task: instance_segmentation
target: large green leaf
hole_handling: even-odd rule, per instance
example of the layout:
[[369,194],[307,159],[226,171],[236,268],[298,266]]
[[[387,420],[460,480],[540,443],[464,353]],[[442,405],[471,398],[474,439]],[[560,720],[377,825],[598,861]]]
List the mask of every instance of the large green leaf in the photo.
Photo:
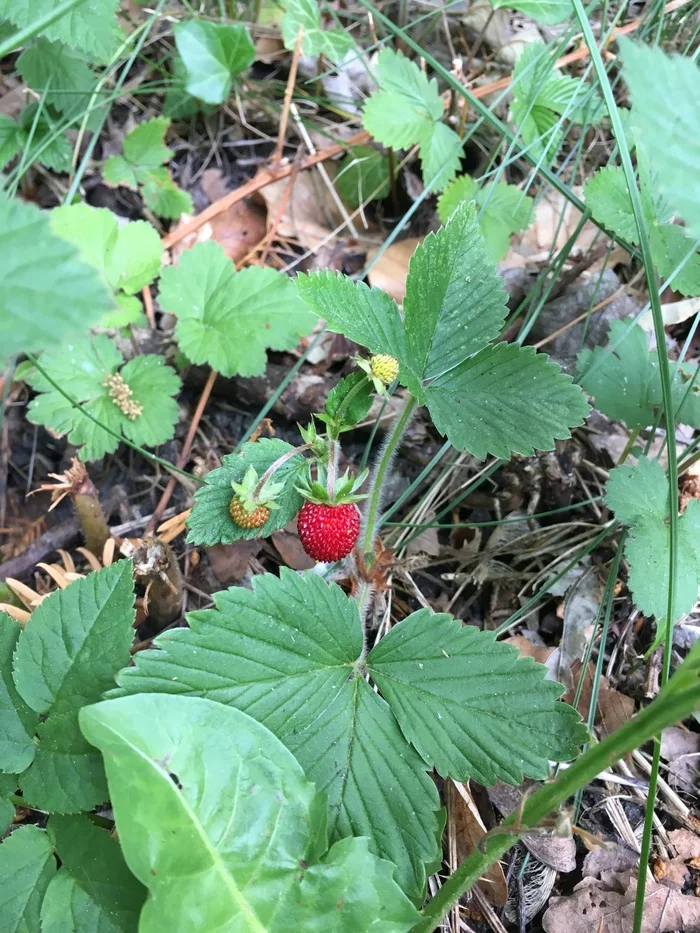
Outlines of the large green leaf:
[[137,696],[108,701],[83,710],[80,723],[87,737],[103,751],[118,832],[128,865],[150,892],[139,923],[140,932],[228,929],[264,933],[293,930],[346,933],[362,930],[392,933],[407,932],[419,916],[392,878],[393,866],[370,855],[366,840],[345,839],[328,850],[323,801],[292,755],[265,726],[236,709],[205,699],[170,696]]
[[438,430],[447,437],[457,449],[466,449],[481,460],[488,454],[507,459],[513,452],[530,456],[535,449],[552,450],[556,440],[570,437],[570,429],[582,423],[589,409],[580,388],[542,353],[536,353],[532,347],[521,347],[502,343],[487,348],[433,381],[425,390],[425,403]]
[[109,834],[83,816],[61,817],[52,816],[46,830],[61,862],[61,867],[50,883],[42,907],[41,919],[43,933],[137,933],[139,914],[147,893],[127,867],[118,842]]
[[[81,4],[75,5],[42,31],[42,35],[51,40],[56,40],[84,54],[93,61],[105,62],[109,60],[117,45],[118,33],[116,16],[119,6],[119,0],[84,0]],[[8,20],[20,28],[30,27],[48,13],[62,5],[65,0],[0,0],[0,20]]]
[[[27,85],[44,96],[45,103],[61,112],[66,120],[81,120],[90,104],[97,81],[95,74],[81,57],[59,43],[40,39],[36,43],[25,50],[17,61],[17,67]],[[88,120],[88,127],[92,128],[101,116],[96,108]]]
[[16,689],[12,675],[13,656],[21,630],[19,624],[4,612],[0,612],[0,771],[9,772],[21,772],[31,764],[36,752],[36,746],[33,737],[38,721],[38,715],[28,707]]
[[286,8],[281,25],[282,38],[286,48],[292,52],[295,47],[299,30],[303,28],[303,33],[301,50],[302,54],[315,57],[323,55],[332,62],[337,63],[341,62],[347,53],[355,47],[355,41],[352,34],[343,28],[335,28],[323,29],[320,9],[316,0],[287,0]]
[[274,483],[284,483],[284,490],[279,497],[279,508],[271,510],[269,519],[261,528],[245,529],[235,524],[229,513],[229,506],[234,494],[231,482],[241,483],[249,467],[255,468],[259,479],[278,458],[293,450],[292,446],[278,439],[263,438],[255,442],[246,443],[239,454],[229,454],[223,458],[221,467],[208,473],[205,478],[205,485],[199,489],[195,495],[192,513],[188,520],[188,541],[202,545],[227,544],[237,540],[269,535],[285,527],[295,516],[303,504],[303,498],[295,487],[306,467],[306,461],[302,454],[290,458],[274,473]]
[[694,61],[677,55],[668,56],[661,49],[641,46],[623,37],[619,43],[623,65],[623,76],[629,87],[632,100],[632,120],[636,137],[642,142],[657,175],[661,192],[671,203],[675,211],[687,221],[695,237],[700,237],[700,70]]
[[130,694],[155,692],[204,696],[241,709],[265,725],[286,744],[319,790],[327,793],[329,834],[332,842],[349,836],[370,836],[372,851],[397,865],[397,880],[411,897],[420,901],[425,889],[426,865],[432,869],[438,858],[438,796],[422,761],[404,739],[388,707],[355,671],[362,652],[362,631],[356,604],[335,585],[329,585],[313,574],[302,577],[283,567],[279,579],[271,575],[255,577],[253,591],[238,587],[215,595],[216,610],[189,614],[191,628],[168,631],[155,639],[160,651],[139,652],[135,666],[124,670],[117,680]]
[[48,214],[18,199],[9,199],[0,192],[0,275],[3,285],[0,295],[0,360],[22,351],[36,351],[48,346],[56,347],[98,321],[102,315],[113,307],[113,299],[93,269],[78,260],[76,250],[51,232]]
[[434,234],[429,234],[410,259],[404,304],[407,340],[411,370],[422,380],[431,380],[451,370],[482,348],[499,333],[507,312],[507,296],[481,235],[474,203],[463,204],[454,212],[446,225]]
[[[629,563],[628,584],[636,604],[644,614],[662,619],[667,616],[670,545],[670,528],[668,520],[668,481],[660,463],[641,457],[637,466],[619,466],[611,472],[606,491],[606,501],[618,519],[628,526],[629,532],[625,545],[625,556]],[[692,610],[698,598],[700,577],[700,500],[692,499],[678,521],[678,540],[674,613],[673,622]]]
[[20,148],[19,131],[19,127],[16,121],[6,114],[0,114],[0,170],[4,168],[9,161],[16,155]]
[[37,933],[40,929],[40,913],[42,901],[47,888],[56,871],[56,864],[51,845],[44,831],[35,826],[29,825],[15,830],[0,846],[0,920],[2,933]]
[[249,376],[262,374],[266,364],[266,349],[290,350],[313,329],[315,319],[299,298],[290,278],[272,268],[250,267],[237,272],[221,246],[208,240],[183,253],[177,265],[164,269],[160,282],[160,305],[178,317],[175,334],[181,349],[193,363],[205,363],[226,376],[237,374]]
[[255,59],[255,48],[245,25],[241,23],[227,24],[210,22],[206,20],[189,20],[175,25],[173,32],[177,48],[187,73],[186,89],[189,94],[209,104],[219,105],[225,102],[230,92],[233,77],[247,69]]
[[574,708],[557,701],[565,688],[545,677],[546,669],[529,658],[519,657],[518,649],[495,640],[493,633],[482,632],[447,615],[420,609],[393,628],[372,650],[367,659],[368,671],[391,707],[406,738],[441,775],[465,782],[471,777],[488,786],[500,780],[520,785],[525,776],[545,780],[550,774],[549,760],[562,761],[575,757],[587,735]]
[[397,304],[391,297],[378,288],[369,288],[364,282],[355,282],[347,277],[329,270],[299,275],[294,279],[300,295],[313,311],[325,320],[329,329],[340,333],[376,354],[389,354],[404,363],[407,359],[404,328]]

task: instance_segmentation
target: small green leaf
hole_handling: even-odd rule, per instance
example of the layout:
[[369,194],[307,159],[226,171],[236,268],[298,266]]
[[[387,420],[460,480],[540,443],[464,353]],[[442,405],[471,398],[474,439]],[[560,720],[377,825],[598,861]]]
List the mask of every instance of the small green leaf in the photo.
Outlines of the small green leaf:
[[36,746],[33,739],[39,717],[26,704],[17,691],[12,676],[13,655],[21,630],[19,624],[4,612],[0,612],[0,770],[6,772],[21,772],[31,764],[36,752]]
[[453,369],[499,334],[507,312],[507,296],[494,264],[488,255],[480,230],[474,205],[467,202],[456,210],[446,225],[434,234],[429,234],[410,259],[404,305],[410,368],[422,380],[432,379]]
[[231,482],[240,483],[251,465],[260,477],[281,456],[293,449],[289,444],[277,439],[265,438],[244,444],[240,454],[224,456],[221,468],[209,472],[205,478],[205,485],[195,493],[192,513],[188,521],[189,532],[188,541],[201,545],[228,544],[236,540],[265,536],[283,528],[293,519],[303,504],[303,499],[295,488],[306,465],[306,460],[301,454],[286,461],[274,474],[274,482],[284,482],[285,489],[278,501],[280,507],[271,511],[267,522],[260,529],[244,529],[235,524],[229,514],[229,507],[233,494]]
[[313,573],[302,577],[282,567],[279,579],[271,574],[254,578],[253,591],[238,587],[215,595],[217,610],[189,614],[191,629],[168,630],[155,640],[160,651],[141,652],[118,679],[128,693],[164,693],[206,696],[253,715],[287,745],[318,790],[327,794],[330,841],[352,836],[370,836],[371,851],[397,865],[396,880],[412,899],[423,899],[427,866],[432,871],[438,856],[438,796],[421,760],[404,739],[386,703],[354,672],[362,651],[362,630],[356,604],[334,584],[329,585]]
[[302,54],[317,57],[323,53],[331,62],[338,63],[342,61],[347,53],[355,48],[355,42],[351,33],[341,28],[323,29],[320,10],[316,0],[287,0],[285,13],[281,25],[282,36],[285,47],[292,52],[295,48],[299,27],[303,28]]
[[466,782],[470,777],[487,786],[500,780],[520,785],[525,777],[545,780],[550,773],[549,761],[566,761],[576,756],[587,734],[575,709],[558,701],[565,688],[546,678],[546,668],[529,658],[520,658],[517,649],[496,640],[493,633],[484,632],[444,614],[434,614],[429,610],[419,610],[398,624],[373,648],[367,659],[368,671],[391,707],[406,738],[441,776]]
[[[668,518],[668,482],[662,467],[656,461],[651,462],[641,457],[637,466],[619,466],[611,472],[606,494],[608,504],[618,519],[628,525],[629,532],[625,545],[625,556],[630,566],[628,583],[636,605],[646,615],[664,619],[667,615],[670,542],[670,528]],[[689,612],[697,601],[700,582],[700,501],[692,499],[678,521],[678,540],[673,623]],[[672,506],[676,508],[676,497],[674,493]]]
[[177,24],[173,29],[176,45],[187,74],[186,90],[192,96],[212,105],[222,105],[229,96],[233,78],[247,69],[255,60],[255,48],[245,25],[241,23],[229,24],[215,23],[204,20],[190,20]]
[[174,55],[171,61],[171,66],[172,75],[167,88],[163,106],[163,115],[173,120],[186,120],[196,115],[201,111],[208,108],[201,101],[189,94],[186,89],[188,74],[186,67],[179,55]]
[[[62,386],[96,418],[99,424],[89,419],[56,389],[38,370],[27,375],[27,380],[39,394],[30,404],[27,417],[33,423],[45,425],[60,434],[68,434],[70,442],[80,447],[79,456],[84,461],[97,459],[117,449],[118,435],[122,434],[140,445],[156,445],[172,438],[179,408],[172,397],[180,390],[180,379],[159,355],[146,355],[138,357],[120,369],[123,359],[115,344],[106,335],[98,335],[68,344],[63,350],[47,351],[42,357],[42,365],[53,380]],[[119,389],[130,393],[120,401]],[[109,384],[116,378],[119,384],[116,390]],[[109,428],[117,437],[104,429]]]
[[47,888],[56,871],[56,864],[51,845],[45,832],[32,824],[17,829],[0,844],[0,877],[2,881],[0,888],[0,915],[3,933],[37,933],[40,929],[40,915],[41,905]]
[[46,830],[61,862],[61,867],[49,885],[42,908],[42,929],[54,933],[94,932],[105,933],[136,933],[140,911],[147,892],[131,873],[127,867],[118,842],[107,832],[99,828],[87,818],[78,816],[64,817],[51,816]]
[[193,214],[193,202],[190,194],[177,187],[173,181],[169,171],[165,167],[149,171],[142,177],[142,194],[146,206],[158,216],[167,219],[179,219],[182,214]]
[[589,208],[595,220],[603,225],[614,234],[635,244],[639,242],[638,232],[626,180],[622,169],[614,166],[605,166],[587,180],[584,188],[586,204]]
[[70,172],[72,167],[72,148],[65,134],[57,128],[57,123],[45,108],[40,112],[38,103],[31,103],[23,109],[19,118],[18,140],[22,149],[25,150],[24,156],[28,163],[38,162],[46,167],[62,173]]
[[390,177],[388,156],[376,148],[369,146],[357,146],[350,149],[340,164],[338,174],[335,181],[337,190],[347,205],[354,209],[368,200],[382,200],[390,194]]
[[225,376],[239,374],[247,376],[258,375],[265,370],[267,349],[288,350],[294,348],[301,337],[311,333],[315,319],[299,299],[291,279],[273,269],[254,266],[237,272],[220,245],[210,240],[183,253],[177,265],[164,269],[160,281],[160,305],[178,317],[175,333],[180,348],[193,363],[205,363]]
[[[108,62],[115,50],[119,35],[116,16],[119,6],[119,0],[92,0],[88,3],[78,4],[65,11],[40,33],[48,39],[58,41],[84,54],[93,61]],[[0,20],[8,20],[21,28],[31,27],[53,10],[63,6],[63,0],[0,0]]]
[[641,141],[658,177],[661,193],[668,198],[674,209],[688,223],[693,235],[700,238],[700,70],[693,60],[678,55],[668,56],[661,49],[642,46],[622,37],[620,44],[624,78],[630,90],[632,102],[632,120],[637,141]]
[[[688,237],[684,228],[673,223],[654,225],[650,230],[652,254],[659,274],[663,279],[670,279],[671,288],[686,296],[700,296],[700,253],[695,248],[695,237]],[[677,274],[672,275],[683,260],[685,264]]]
[[571,0],[490,0],[494,9],[507,8],[516,10],[537,21],[546,25],[555,25],[572,19],[574,14]]
[[433,381],[425,390],[426,404],[437,429],[448,438],[457,449],[466,449],[481,460],[488,454],[505,459],[513,453],[531,456],[535,449],[553,450],[556,440],[570,437],[570,428],[582,424],[589,410],[583,394],[577,385],[542,353],[538,353],[531,347],[521,347],[502,343],[487,348]]
[[17,153],[20,149],[19,131],[19,127],[16,121],[6,114],[0,114],[0,170],[4,168],[7,164]]
[[419,154],[423,179],[424,183],[434,192],[442,190],[456,175],[460,167],[463,150],[462,141],[456,132],[444,123],[438,122],[433,125],[432,131],[421,140]]
[[18,199],[8,199],[0,192],[0,275],[3,285],[0,295],[0,359],[25,351],[36,351],[48,346],[56,347],[98,321],[102,315],[113,307],[113,300],[94,270],[78,260],[75,249],[52,233],[48,214]]
[[403,363],[407,358],[403,322],[396,302],[380,289],[372,288],[361,282],[356,282],[338,273],[325,270],[317,272],[297,275],[295,282],[300,295],[315,313],[325,319],[330,330],[344,334],[351,340],[375,353],[389,354]]
[[329,426],[340,432],[348,430],[357,424],[367,416],[374,402],[373,386],[371,381],[364,372],[356,372],[344,378],[330,391],[324,411],[324,418]]
[[157,117],[141,123],[128,133],[124,139],[123,148],[124,156],[129,163],[141,169],[155,169],[169,161],[172,155],[171,150],[165,145],[164,140],[170,125],[170,120],[163,117]]
[[[81,119],[90,105],[97,82],[95,74],[82,58],[60,43],[40,39],[24,51],[17,61],[17,68],[28,86],[44,96],[44,103],[61,112],[66,120],[72,121]],[[88,119],[88,127],[93,128],[100,116],[97,107]]]

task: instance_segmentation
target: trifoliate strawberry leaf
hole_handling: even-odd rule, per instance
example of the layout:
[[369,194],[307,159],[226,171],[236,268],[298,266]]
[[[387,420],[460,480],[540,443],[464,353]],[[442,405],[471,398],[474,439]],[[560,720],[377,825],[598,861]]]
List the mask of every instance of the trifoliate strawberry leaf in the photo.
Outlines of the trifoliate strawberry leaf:
[[162,263],[162,249],[157,231],[149,223],[142,221],[129,222],[120,226],[115,215],[109,210],[90,207],[86,204],[73,204],[54,209],[50,215],[53,230],[59,236],[75,245],[79,251],[80,259],[97,269],[111,288],[131,296],[139,292],[156,279]]
[[[22,53],[17,62],[17,68],[26,84],[38,93],[44,95],[45,105],[52,107],[63,114],[64,119],[70,121],[82,119],[90,104],[97,82],[97,78],[84,59],[60,43],[40,39]],[[87,125],[91,130],[101,117],[97,109],[88,117]]]
[[33,739],[39,719],[38,714],[29,708],[17,691],[12,674],[13,656],[21,630],[19,624],[4,612],[0,612],[0,771],[20,773],[31,764],[36,752],[36,745]]
[[382,200],[390,194],[390,173],[388,156],[376,148],[369,146],[358,146],[350,149],[341,162],[335,181],[337,190],[347,205],[354,209],[368,200]]
[[448,438],[457,449],[465,449],[482,460],[487,454],[506,459],[513,453],[530,455],[536,450],[553,450],[556,440],[570,437],[570,429],[583,423],[589,408],[579,387],[542,353],[538,353],[531,347],[521,347],[502,343],[487,348],[431,382],[425,390],[425,402],[437,429]]
[[19,126],[17,122],[9,116],[5,114],[0,114],[0,170],[2,170],[7,164],[17,153],[20,149],[19,132]]
[[32,824],[18,828],[0,844],[0,877],[3,883],[0,887],[0,915],[3,933],[34,933],[41,929],[40,918],[41,905],[48,886],[56,871],[56,862],[50,842],[45,831]]
[[338,273],[324,270],[318,272],[297,275],[295,281],[299,294],[310,308],[325,320],[330,330],[341,333],[351,340],[375,353],[388,354],[403,362],[407,360],[404,328],[400,313],[395,301],[379,288],[370,288],[362,282],[356,282]]
[[443,116],[443,105],[435,78],[429,80],[417,65],[402,54],[385,48],[379,55],[375,72],[379,90],[372,94],[365,104],[363,112],[363,123],[366,130],[379,142],[388,147],[405,148],[421,142],[430,136],[434,125]]
[[31,805],[53,812],[70,813],[91,808],[107,799],[107,789],[100,757],[85,740],[78,727],[77,710],[96,700],[114,683],[114,675],[129,658],[129,649],[133,639],[134,599],[131,561],[122,561],[76,581],[49,596],[35,609],[20,636],[14,656],[13,677],[17,692],[32,711],[47,716],[36,730],[38,743],[34,759],[19,780],[23,795]]
[[146,896],[146,890],[127,868],[118,840],[83,816],[51,816],[47,826],[47,832],[62,865],[47,889],[41,912],[42,930],[66,930],[70,929],[110,933],[133,933],[138,927],[139,914]]
[[124,137],[123,148],[124,158],[132,165],[142,169],[155,169],[169,161],[172,156],[172,152],[165,144],[164,139],[170,125],[170,120],[163,117],[157,117],[139,124]]
[[19,118],[18,141],[28,163],[37,162],[57,172],[66,173],[71,171],[72,163],[72,148],[65,133],[58,129],[57,122],[49,113],[47,109],[39,110],[40,104],[32,103],[23,109]]
[[577,711],[558,700],[565,688],[545,678],[546,668],[529,658],[520,657],[517,649],[496,640],[493,633],[483,632],[445,614],[434,614],[426,609],[417,611],[394,627],[369,653],[366,667],[393,711],[406,738],[441,776],[466,782],[470,777],[487,786],[502,781],[520,785],[525,777],[545,780],[549,775],[549,761],[567,761],[576,756],[587,735]]
[[93,269],[78,260],[76,249],[52,233],[49,222],[49,214],[17,199],[8,199],[0,192],[0,278],[3,284],[0,294],[0,359],[25,351],[36,351],[48,346],[56,347],[98,322],[102,315],[113,308],[113,299]]
[[424,184],[429,187],[431,191],[440,191],[453,179],[459,170],[461,162],[463,145],[461,139],[455,131],[445,123],[438,122],[433,125],[432,131],[420,142],[419,156]]
[[104,752],[117,828],[127,863],[150,892],[138,925],[143,933],[181,926],[182,917],[196,917],[200,930],[235,929],[275,933],[291,930],[333,930],[344,933],[376,927],[387,933],[406,933],[420,916],[392,879],[393,866],[370,855],[366,840],[345,839],[329,851],[322,799],[290,752],[267,728],[239,710],[206,699],[171,696],[143,696],[111,700],[85,710],[80,718],[86,736]]
[[[584,390],[594,397],[596,407],[610,418],[622,421],[630,428],[644,428],[653,425],[662,408],[663,396],[656,351],[650,351],[646,334],[639,325],[631,326],[631,319],[612,322],[609,331],[609,348],[597,347],[593,350],[583,350],[577,359],[578,381]],[[676,420],[700,428],[700,386],[694,378],[694,367],[684,365],[678,368],[676,360],[668,360],[672,373],[672,394]]]
[[481,349],[499,333],[507,313],[507,296],[493,262],[488,255],[478,224],[476,209],[472,203],[465,203],[456,210],[446,225],[434,234],[429,234],[410,259],[404,306],[410,368],[422,380],[429,380],[447,372]]
[[338,63],[342,61],[346,54],[356,46],[352,34],[341,28],[323,29],[320,10],[316,0],[287,0],[286,8],[281,25],[282,38],[286,48],[292,52],[295,47],[299,30],[303,28],[302,47],[302,54],[315,57],[325,55],[331,62]]
[[491,0],[491,4],[494,9],[500,9],[505,7],[516,10],[537,21],[546,25],[555,25],[572,19],[573,13],[573,8],[571,0]]
[[57,384],[65,387],[71,398],[82,404],[100,423],[91,421],[63,395],[37,370],[27,376],[27,381],[40,394],[30,403],[27,417],[33,423],[44,425],[60,434],[68,434],[70,442],[81,448],[77,454],[84,461],[97,459],[116,449],[120,441],[104,428],[127,437],[141,446],[156,446],[172,438],[178,415],[178,405],[172,397],[178,393],[181,385],[179,377],[158,355],[139,356],[122,367],[123,357],[114,343],[103,334],[77,341],[53,352],[49,351],[42,355],[41,365]]
[[[433,870],[439,855],[438,796],[422,761],[404,739],[389,708],[356,672],[362,652],[362,630],[356,603],[335,586],[312,574],[302,577],[283,567],[279,578],[269,575],[254,577],[254,589],[232,588],[215,596],[217,610],[192,613],[189,617],[191,628],[166,631],[155,640],[160,651],[139,652],[135,666],[124,670],[118,679],[125,692],[141,694],[154,692],[208,697],[248,713],[272,731],[292,752],[318,791],[327,794],[330,842],[350,836],[369,836],[371,851],[397,865],[396,879],[410,898],[420,900],[425,891],[426,869]],[[149,717],[125,720],[121,722],[146,722]],[[235,729],[224,729],[222,735],[235,735]]]
[[[618,519],[628,526],[629,532],[625,545],[625,556],[629,564],[628,584],[635,603],[644,614],[661,620],[667,616],[670,542],[670,528],[668,520],[668,480],[659,462],[640,459],[638,466],[620,466],[611,472],[606,492],[606,501]],[[697,600],[700,581],[700,501],[692,499],[678,521],[678,545],[675,571],[676,579],[673,623],[691,611]],[[676,497],[674,493],[672,506],[676,508]]]
[[259,375],[265,370],[267,349],[290,350],[313,329],[315,318],[299,298],[291,279],[274,269],[255,266],[237,272],[221,246],[208,240],[183,253],[177,265],[164,269],[160,282],[160,305],[178,317],[175,335],[181,349],[193,363],[205,363],[225,376],[240,374],[246,376]]
[[509,248],[511,235],[522,232],[529,224],[532,216],[533,200],[522,193],[517,186],[499,182],[495,186],[487,183],[481,187],[470,175],[462,175],[450,182],[438,200],[437,210],[442,224],[446,223],[457,208],[464,202],[474,201],[479,209],[479,226],[492,259],[497,262],[504,258]]
[[249,468],[253,467],[260,478],[275,461],[293,449],[289,444],[277,439],[265,438],[244,444],[240,453],[224,456],[221,467],[208,473],[205,478],[205,484],[195,494],[192,512],[188,520],[188,541],[202,545],[229,544],[236,540],[266,536],[285,527],[295,516],[303,504],[303,499],[295,488],[307,463],[303,454],[291,457],[273,474],[272,483],[284,483],[284,490],[277,500],[279,508],[271,510],[267,522],[260,528],[242,528],[235,523],[229,514],[229,506],[234,494],[231,482],[241,483]]
[[233,78],[247,69],[255,60],[255,48],[245,25],[241,23],[227,24],[210,22],[205,20],[189,20],[175,25],[173,32],[177,48],[187,74],[186,89],[189,94],[208,104],[217,105],[223,104],[229,96]]
[[694,236],[700,238],[700,70],[695,61],[678,55],[668,56],[661,49],[642,46],[622,37],[620,51],[623,64],[623,77],[629,87],[632,101],[632,122],[637,140],[642,143],[658,177],[661,192],[670,202],[673,208],[688,224]]
[[[52,23],[41,30],[41,34],[49,40],[61,42],[96,62],[107,62],[115,50],[119,35],[116,15],[119,8],[119,0],[91,0],[63,11]],[[21,28],[31,27],[53,10],[65,5],[61,0],[0,0],[0,20],[8,20]]]

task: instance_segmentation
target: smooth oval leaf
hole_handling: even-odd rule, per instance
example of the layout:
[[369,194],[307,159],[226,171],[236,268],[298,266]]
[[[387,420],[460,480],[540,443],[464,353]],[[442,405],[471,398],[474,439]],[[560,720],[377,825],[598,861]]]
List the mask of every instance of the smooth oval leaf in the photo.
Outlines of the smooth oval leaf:
[[186,89],[189,94],[208,104],[217,105],[224,103],[231,89],[232,78],[247,69],[255,59],[255,48],[245,25],[238,23],[231,24],[215,23],[205,20],[190,20],[175,25],[173,32],[180,57],[187,74]]

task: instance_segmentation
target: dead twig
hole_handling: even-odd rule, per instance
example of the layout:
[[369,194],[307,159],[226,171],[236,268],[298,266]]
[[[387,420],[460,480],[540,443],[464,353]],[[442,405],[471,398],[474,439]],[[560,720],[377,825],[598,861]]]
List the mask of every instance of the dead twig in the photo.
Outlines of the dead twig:
[[294,49],[287,83],[284,97],[277,142],[275,150],[272,158],[272,164],[277,165],[281,163],[286,136],[288,121],[296,79],[298,64],[301,53],[304,30],[303,26],[299,26]]

